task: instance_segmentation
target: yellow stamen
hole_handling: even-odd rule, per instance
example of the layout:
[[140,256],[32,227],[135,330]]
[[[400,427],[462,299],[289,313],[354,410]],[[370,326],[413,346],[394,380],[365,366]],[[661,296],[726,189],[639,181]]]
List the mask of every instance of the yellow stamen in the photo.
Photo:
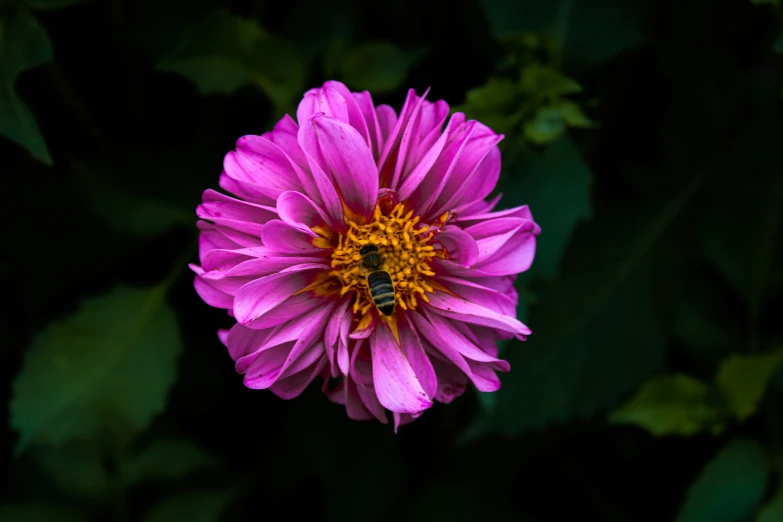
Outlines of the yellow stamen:
[[[353,219],[354,216],[346,215],[347,232],[337,233],[320,226],[311,228],[318,235],[311,240],[316,247],[332,249],[330,262],[332,270],[323,272],[313,283],[301,291],[315,290],[318,295],[346,295],[353,293],[355,297],[351,308],[355,316],[355,330],[361,330],[370,326],[374,318],[386,321],[398,343],[397,315],[400,311],[415,310],[419,303],[418,299],[429,302],[427,294],[442,290],[447,291],[430,278],[436,274],[431,267],[431,260],[435,258],[448,259],[448,253],[440,245],[432,246],[431,242],[450,214],[446,213],[431,225],[421,222],[420,216],[414,216],[414,211],[401,202],[393,206],[387,202],[379,201],[374,210],[372,219],[368,222]],[[393,314],[387,317],[376,310],[367,282],[368,271],[363,265],[359,249],[368,244],[377,245],[383,261],[380,269],[389,273],[393,282],[397,308]]]

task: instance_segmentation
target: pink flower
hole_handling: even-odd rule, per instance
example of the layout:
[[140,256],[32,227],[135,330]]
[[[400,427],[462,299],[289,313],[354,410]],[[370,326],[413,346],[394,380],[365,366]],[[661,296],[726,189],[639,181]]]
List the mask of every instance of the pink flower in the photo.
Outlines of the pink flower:
[[[410,90],[399,117],[389,105],[374,106],[369,92],[351,93],[342,83],[331,81],[306,93],[297,110],[297,122],[287,115],[267,134],[243,136],[226,156],[219,184],[235,198],[207,189],[198,208],[201,266],[193,265],[196,291],[208,305],[225,309],[238,322],[229,330],[218,331],[247,387],[270,390],[284,400],[298,396],[317,375],[324,379],[324,391],[332,401],[345,405],[349,418],[387,420],[386,409],[392,412],[395,428],[416,418],[436,400],[447,404],[462,394],[470,381],[480,391],[496,391],[501,384],[496,372],[509,372],[509,364],[497,357],[497,340],[516,338],[524,340],[531,330],[515,318],[517,295],[513,284],[517,274],[532,265],[539,229],[526,206],[492,213],[500,197],[486,200],[498,180],[501,160],[497,144],[503,137],[477,121],[467,121],[461,112],[451,115],[445,101],[429,102]],[[376,256],[371,259],[359,253],[368,244]],[[373,271],[385,272],[371,276],[377,305],[367,283]]]

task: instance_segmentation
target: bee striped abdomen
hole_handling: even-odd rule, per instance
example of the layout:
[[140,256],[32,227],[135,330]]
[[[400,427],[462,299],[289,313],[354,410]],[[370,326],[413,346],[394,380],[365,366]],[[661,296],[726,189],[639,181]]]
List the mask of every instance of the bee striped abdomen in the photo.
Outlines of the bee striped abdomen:
[[377,271],[369,274],[367,277],[368,286],[374,302],[379,311],[388,317],[393,313],[395,306],[395,293],[392,279],[389,273],[384,271]]

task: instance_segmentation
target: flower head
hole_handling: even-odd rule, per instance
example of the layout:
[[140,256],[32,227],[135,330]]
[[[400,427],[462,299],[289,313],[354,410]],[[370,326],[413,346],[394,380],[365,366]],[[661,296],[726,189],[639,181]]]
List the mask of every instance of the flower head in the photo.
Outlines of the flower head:
[[496,341],[513,338],[524,339],[531,331],[515,318],[517,299],[513,280],[532,264],[539,229],[526,206],[492,212],[500,197],[486,200],[499,179],[501,135],[457,112],[448,119],[449,107],[444,101],[430,102],[410,91],[399,115],[388,105],[375,106],[368,92],[352,93],[340,82],[329,82],[306,93],[297,110],[297,122],[287,115],[267,134],[243,136],[226,156],[220,186],[236,198],[207,189],[197,210],[200,232],[200,266],[192,265],[197,292],[208,305],[226,309],[238,323],[218,333],[249,388],[268,389],[285,400],[298,396],[315,377],[323,377],[325,394],[333,401],[345,405],[349,418],[387,420],[387,410],[392,411],[395,427],[413,420],[436,401],[448,403],[463,393],[470,381],[481,391],[496,391],[501,385],[496,372],[510,370],[507,362],[498,358]]

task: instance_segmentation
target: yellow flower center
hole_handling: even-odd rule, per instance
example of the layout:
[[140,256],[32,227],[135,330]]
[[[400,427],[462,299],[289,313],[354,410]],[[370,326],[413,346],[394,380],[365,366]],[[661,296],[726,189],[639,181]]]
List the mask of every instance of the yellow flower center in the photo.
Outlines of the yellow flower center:
[[[313,239],[313,244],[322,248],[332,248],[331,259],[332,270],[322,276],[312,287],[320,294],[338,293],[342,296],[353,291],[356,295],[353,310],[360,322],[368,324],[371,318],[369,313],[375,306],[367,279],[369,273],[376,270],[388,272],[394,285],[394,303],[403,310],[415,309],[420,299],[429,303],[428,293],[435,293],[434,283],[427,280],[434,275],[430,262],[435,257],[446,259],[449,254],[439,245],[431,245],[432,240],[448,217],[448,212],[431,225],[421,224],[419,216],[413,216],[414,212],[400,203],[387,212],[383,211],[383,202],[379,201],[375,208],[372,220],[365,224],[358,224],[346,217],[348,229],[346,233],[337,234],[322,227],[312,227],[319,236]],[[376,245],[380,256],[380,265],[369,269],[360,251],[368,245]]]

